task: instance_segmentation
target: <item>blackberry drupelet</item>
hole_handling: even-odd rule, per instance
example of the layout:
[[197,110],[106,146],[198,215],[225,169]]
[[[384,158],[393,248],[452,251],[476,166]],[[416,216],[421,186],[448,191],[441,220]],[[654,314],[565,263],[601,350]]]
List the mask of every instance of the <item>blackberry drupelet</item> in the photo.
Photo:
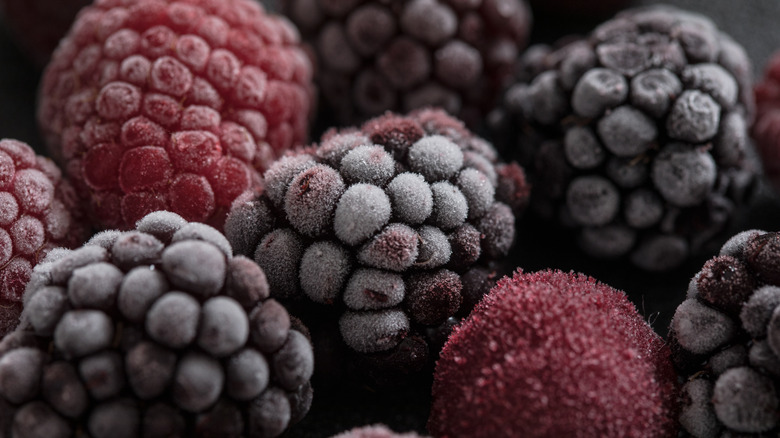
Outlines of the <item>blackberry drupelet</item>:
[[62,246],[71,247],[80,245],[87,237],[88,228],[84,223],[76,202],[72,186],[62,177],[61,172],[50,159],[36,155],[31,146],[19,141],[4,138],[0,143],[0,338],[15,328],[22,310],[22,296],[34,266],[54,248]]
[[35,437],[67,437],[80,430],[92,437],[191,436],[260,437],[277,436],[307,413],[312,397],[313,350],[307,336],[291,327],[291,319],[284,307],[269,297],[269,288],[262,270],[248,258],[235,256],[225,237],[209,225],[185,221],[181,216],[163,211],[144,216],[132,232],[105,231],[75,250],[53,252],[36,267],[26,292],[21,326],[0,344],[0,399],[8,416],[0,424],[3,434],[24,432]]
[[436,365],[428,430],[436,437],[545,437],[560,436],[583,437],[668,437],[676,435],[677,385],[668,347],[639,314],[625,294],[582,274],[547,271],[525,274],[519,271],[500,280],[449,338]]
[[205,222],[221,228],[232,201],[244,190],[261,188],[260,173],[284,150],[305,141],[313,95],[312,66],[300,44],[297,31],[286,19],[267,14],[254,0],[212,0],[193,2],[178,0],[98,1],[82,10],[43,74],[39,97],[38,120],[52,156],[59,160],[71,179],[92,220],[100,228],[130,229],[145,214],[159,210],[170,210],[190,220]]
[[741,205],[750,197],[758,170],[747,134],[754,108],[751,86],[751,64],[743,49],[703,16],[669,7],[658,6],[628,10],[598,27],[586,38],[573,40],[558,48],[536,46],[525,53],[517,82],[505,91],[503,108],[492,115],[493,124],[516,130],[504,137],[516,142],[506,146],[527,168],[537,189],[532,202],[534,212],[577,232],[580,245],[589,254],[602,257],[625,257],[644,270],[659,271],[675,268],[690,255],[711,250]]
[[340,124],[355,124],[388,111],[404,112],[427,106],[439,106],[473,126],[479,123],[511,76],[519,53],[525,48],[530,30],[531,15],[525,0],[495,0],[473,1],[452,0],[368,1],[291,0],[282,3],[282,9],[299,28],[305,40],[310,43],[318,61],[317,79],[325,103]]
[[[341,338],[360,359],[397,369],[417,369],[428,360],[428,342],[423,339],[424,328],[440,326],[452,315],[467,313],[477,291],[464,290],[463,285],[482,288],[480,279],[492,280],[494,273],[489,263],[506,255],[513,243],[515,215],[527,200],[529,189],[520,165],[499,163],[493,146],[468,132],[463,124],[440,110],[423,109],[404,116],[388,113],[365,123],[360,129],[330,130],[318,146],[283,157],[265,172],[266,191],[260,196],[245,196],[236,201],[225,224],[226,235],[237,252],[253,258],[266,272],[274,297],[328,305],[338,314]],[[314,313],[325,314],[325,308]]]
[[673,360],[681,376],[687,379],[683,389],[680,423],[690,436],[705,437],[727,434],[751,436],[772,436],[780,433],[780,358],[780,323],[780,233],[749,230],[737,234],[723,246],[719,255],[709,260],[690,282],[686,299],[678,306],[671,323],[669,334]]

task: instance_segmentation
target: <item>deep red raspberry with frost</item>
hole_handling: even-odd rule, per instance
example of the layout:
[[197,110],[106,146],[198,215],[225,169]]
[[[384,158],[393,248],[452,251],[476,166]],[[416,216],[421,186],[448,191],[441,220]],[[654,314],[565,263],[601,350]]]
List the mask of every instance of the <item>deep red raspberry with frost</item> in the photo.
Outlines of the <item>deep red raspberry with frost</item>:
[[754,87],[757,111],[756,117],[752,130],[752,135],[762,158],[765,172],[775,188],[780,189],[780,51],[772,56],[765,69],[763,80]]
[[471,125],[476,125],[491,108],[502,87],[511,76],[518,54],[526,45],[531,25],[531,15],[525,0],[420,0],[398,1],[371,0],[367,1],[290,0],[281,3],[282,9],[301,30],[305,40],[311,44],[318,60],[317,80],[321,88],[324,103],[333,111],[333,116],[342,124],[356,124],[386,111],[405,112],[427,106],[439,106]]
[[0,140],[0,338],[16,326],[22,307],[22,296],[33,267],[53,248],[59,246],[73,246],[81,244],[86,235],[86,228],[79,222],[72,188],[68,182],[62,179],[60,171],[49,159],[36,155],[32,148],[26,144],[15,140]]
[[100,0],[81,12],[44,73],[37,116],[52,155],[63,162],[94,222],[101,227],[129,228],[148,212],[167,208],[190,220],[205,222],[221,227],[226,211],[237,194],[259,187],[260,173],[279,153],[305,140],[312,98],[311,63],[301,48],[296,29],[283,18],[266,14],[259,3],[249,0]]
[[90,0],[0,0],[0,7],[5,23],[16,43],[28,57],[41,66],[45,64],[60,40],[68,30],[79,10],[90,3]]
[[676,377],[670,358],[670,350],[639,314],[623,293],[584,275],[551,271],[524,274],[518,271],[513,278],[502,279],[449,338],[436,367],[429,431],[436,437],[539,437],[560,436],[583,437],[675,437]]

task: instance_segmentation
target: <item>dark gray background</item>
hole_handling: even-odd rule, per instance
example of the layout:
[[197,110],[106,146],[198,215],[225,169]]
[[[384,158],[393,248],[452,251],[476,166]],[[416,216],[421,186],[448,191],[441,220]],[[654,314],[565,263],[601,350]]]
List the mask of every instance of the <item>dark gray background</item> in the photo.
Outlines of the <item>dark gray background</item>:
[[[555,231],[526,217],[519,225],[518,247],[510,263],[528,270],[542,269],[547,267],[584,272],[625,291],[657,331],[663,336],[676,306],[683,298],[689,278],[700,269],[704,259],[693,260],[674,272],[661,275],[650,275],[615,262],[591,260],[578,252],[556,243],[553,237]],[[314,406],[309,416],[287,435],[313,437],[328,436],[352,426],[382,422],[388,423],[399,431],[413,429],[423,432],[429,399],[429,382],[424,379],[406,387],[387,390],[370,387],[357,387],[333,391],[318,387]],[[754,63],[755,76],[759,77],[769,56],[780,46],[780,0],[731,1],[727,0],[676,0],[665,3],[708,14],[719,27],[744,46]],[[39,151],[43,150],[34,120],[36,90],[40,72],[15,48],[4,26],[0,30],[0,138],[15,138],[29,143]],[[750,228],[777,230],[780,222],[780,199],[763,183],[755,202],[743,212],[733,231]],[[533,42],[550,42],[569,33],[585,33],[603,17],[592,19],[544,16],[537,17],[532,37]],[[659,3],[653,1],[637,0],[629,4],[636,5]]]

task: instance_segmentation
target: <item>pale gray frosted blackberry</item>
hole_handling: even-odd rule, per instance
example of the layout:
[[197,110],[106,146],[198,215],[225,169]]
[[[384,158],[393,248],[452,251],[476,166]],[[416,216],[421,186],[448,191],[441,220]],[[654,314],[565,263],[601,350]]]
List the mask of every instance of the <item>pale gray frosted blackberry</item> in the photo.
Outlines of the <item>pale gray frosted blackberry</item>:
[[287,309],[273,299],[264,271],[248,257],[236,256],[224,235],[208,225],[185,222],[179,215],[158,211],[140,219],[136,231],[107,231],[77,250],[53,251],[36,267],[26,291],[27,306],[21,327],[0,342],[0,406],[9,421],[0,421],[0,436],[64,437],[86,432],[92,437],[239,436],[254,437],[277,436],[305,416],[311,404],[314,357],[307,329],[299,320],[292,324]]
[[741,47],[715,27],[708,18],[671,7],[658,5],[627,10],[599,26],[583,39],[567,39],[555,47],[535,46],[522,55],[516,82],[506,89],[502,106],[489,117],[497,138],[510,139],[503,145],[509,154],[517,154],[537,189],[532,201],[535,213],[570,229],[585,252],[598,257],[624,258],[647,271],[663,271],[677,267],[692,255],[712,252],[739,209],[752,194],[759,169],[747,132],[754,110],[750,61]]
[[492,106],[502,87],[510,80],[516,59],[526,45],[531,26],[531,13],[525,0],[489,0],[481,1],[415,0],[392,2],[381,0],[334,2],[330,0],[290,0],[282,3],[282,10],[296,25],[317,56],[318,67],[316,76],[328,114],[342,124],[354,124],[387,111],[409,111],[421,107],[438,106],[476,126]]
[[[226,222],[226,236],[234,247],[253,259],[265,270],[273,298],[330,305],[342,316],[339,323],[343,341],[355,352],[365,355],[386,355],[405,369],[414,368],[429,356],[401,345],[404,339],[441,324],[460,310],[465,315],[485,289],[466,290],[460,278],[476,269],[479,277],[484,271],[478,268],[506,256],[514,243],[515,215],[526,205],[529,189],[520,165],[500,163],[492,145],[468,132],[464,124],[440,110],[425,109],[404,116],[391,113],[369,120],[359,128],[327,131],[320,143],[277,161],[265,174],[267,192],[235,203]],[[289,326],[289,319],[276,321],[276,325],[266,324],[263,330],[284,332]],[[273,312],[268,303],[253,312]],[[249,327],[255,327],[256,314],[251,313]],[[461,307],[462,296],[470,297],[466,307]],[[465,286],[483,284],[474,280]]]
[[682,389],[680,423],[688,436],[701,437],[734,435],[741,436],[774,436],[780,433],[780,293],[780,269],[777,262],[780,257],[780,233],[750,230],[735,235],[722,248],[719,255],[706,262],[701,271],[694,276],[688,288],[688,297],[677,309],[672,320],[669,333],[673,361],[682,378],[688,380]]

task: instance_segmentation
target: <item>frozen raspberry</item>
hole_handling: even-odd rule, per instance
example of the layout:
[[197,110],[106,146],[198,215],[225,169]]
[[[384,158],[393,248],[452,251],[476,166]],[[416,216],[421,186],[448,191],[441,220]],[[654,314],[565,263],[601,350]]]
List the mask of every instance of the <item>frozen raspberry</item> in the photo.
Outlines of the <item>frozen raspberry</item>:
[[693,436],[713,436],[718,433],[737,435],[773,436],[780,433],[780,346],[780,233],[749,230],[736,235],[723,246],[719,255],[709,260],[690,282],[687,297],[678,307],[671,322],[669,335],[674,363],[682,377],[687,379],[683,392],[680,422],[683,428]]
[[384,425],[378,424],[380,425],[375,425],[356,428],[349,431],[338,434],[330,438],[422,438],[421,436],[413,432],[405,433],[396,433]]
[[752,135],[756,142],[757,148],[762,158],[765,173],[776,189],[780,188],[780,127],[780,89],[780,54],[775,53],[766,66],[763,79],[755,86],[754,90],[757,107],[757,113],[755,122],[752,127]]
[[44,66],[61,39],[67,32],[80,9],[90,4],[91,0],[38,0],[34,1],[16,0],[0,0],[0,15],[15,41],[25,54],[39,66]]
[[705,17],[669,7],[657,6],[626,11],[596,28],[586,39],[570,40],[558,48],[536,46],[523,56],[517,82],[506,90],[503,109],[492,114],[493,125],[506,127],[503,138],[519,140],[505,146],[527,166],[530,178],[538,189],[532,202],[536,213],[572,229],[585,252],[600,257],[623,257],[647,271],[666,271],[679,265],[691,255],[713,251],[742,204],[752,195],[758,170],[747,132],[754,108],[751,86],[751,64],[743,49]]
[[501,89],[510,78],[518,55],[526,45],[530,28],[531,16],[525,0],[486,0],[482,1],[420,0],[393,2],[379,0],[363,1],[292,0],[281,3],[283,10],[300,29],[305,40],[311,44],[318,60],[317,80],[325,103],[337,121],[344,124],[358,123],[389,110],[403,112],[427,106],[438,106],[466,121],[470,125],[476,125],[492,106]]
[[584,275],[552,271],[524,274],[518,271],[513,278],[504,277],[449,338],[436,365],[431,416],[427,427],[433,436],[442,437],[542,437],[561,436],[584,437],[664,437],[675,436],[676,378],[670,359],[669,349],[639,314],[623,293]]
[[71,185],[62,178],[60,171],[51,160],[35,154],[34,150],[26,144],[15,140],[3,139],[0,143],[0,338],[17,326],[22,307],[22,295],[34,267],[53,248],[61,246],[71,247],[79,245],[87,238],[87,228],[82,222],[83,218],[79,213]]
[[472,303],[476,291],[464,290],[462,278],[475,276],[466,286],[481,284],[479,278],[491,278],[492,271],[484,268],[491,261],[506,256],[514,241],[515,212],[510,206],[523,206],[529,190],[519,165],[498,163],[494,147],[465,130],[464,125],[440,110],[423,109],[404,116],[388,113],[365,123],[361,128],[327,132],[318,146],[280,159],[265,172],[266,191],[260,196],[242,198],[235,203],[224,227],[233,246],[256,261],[265,271],[275,297],[282,299],[304,298],[308,301],[332,306],[340,317],[341,338],[359,357],[395,368],[413,369],[427,360],[427,342],[418,336],[425,327],[439,326],[458,312],[464,315],[470,310],[460,302]]
[[306,414],[312,400],[313,351],[309,339],[296,328],[285,308],[271,298],[263,271],[247,257],[235,256],[223,234],[205,224],[189,223],[174,213],[156,212],[141,218],[135,230],[97,236],[77,250],[53,252],[35,268],[25,296],[26,303],[20,327],[0,344],[0,397],[11,420],[0,425],[3,436],[18,435],[17,429],[23,428],[48,431],[35,436],[64,437],[87,433],[92,437],[191,436],[276,437]]
[[83,9],[44,73],[39,99],[38,120],[53,156],[63,163],[94,223],[101,228],[128,229],[148,212],[167,209],[195,221],[206,222],[220,228],[232,201],[243,191],[260,188],[260,171],[285,150],[305,140],[312,98],[311,64],[300,45],[296,29],[283,18],[266,14],[259,3],[249,0],[214,0],[198,2],[179,0],[141,0],[130,2],[103,0]]

